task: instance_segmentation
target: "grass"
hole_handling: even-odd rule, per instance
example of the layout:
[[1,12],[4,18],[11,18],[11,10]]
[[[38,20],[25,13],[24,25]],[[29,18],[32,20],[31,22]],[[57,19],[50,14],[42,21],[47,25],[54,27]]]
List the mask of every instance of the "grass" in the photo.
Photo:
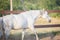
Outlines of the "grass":
[[53,32],[51,33],[55,35],[60,34],[60,31],[55,31],[57,32],[52,31]]
[[[52,31],[52,32],[40,33],[38,33],[39,40],[40,39],[42,39],[48,37],[53,37],[51,36],[55,37],[58,33],[60,36],[60,31]],[[9,39],[12,39],[15,40],[13,39],[17,40],[21,40],[21,35],[22,37],[21,32],[19,33],[20,32],[16,32],[19,34],[16,34],[10,35]],[[35,37],[36,36],[32,33],[33,34],[29,34],[29,31],[28,33],[26,32],[24,40],[29,39],[34,39]]]
[[49,15],[52,17],[56,18],[60,18],[60,13],[50,13]]

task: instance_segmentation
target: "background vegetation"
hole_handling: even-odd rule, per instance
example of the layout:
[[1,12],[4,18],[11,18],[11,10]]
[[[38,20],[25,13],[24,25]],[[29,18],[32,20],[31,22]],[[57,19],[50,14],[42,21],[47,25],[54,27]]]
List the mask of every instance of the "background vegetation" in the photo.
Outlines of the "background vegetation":
[[[23,0],[23,4],[21,1],[22,0],[13,0],[13,10],[25,10],[23,9],[28,10],[33,10],[44,9],[42,8],[49,10],[60,10],[60,0]],[[0,10],[10,10],[10,0],[0,0]],[[55,17],[59,15],[60,18],[60,14],[56,14],[55,12],[54,17]],[[52,15],[52,14],[51,13],[51,15]]]
[[[49,10],[60,10],[60,0],[24,0],[24,3],[21,2],[21,0],[13,0],[13,8],[14,8],[14,10],[23,10],[23,6],[25,7],[26,10],[32,10],[32,9],[42,9],[42,8],[49,9]],[[10,2],[9,2],[10,0],[0,0],[0,10],[9,10],[10,9]],[[24,4],[24,5],[23,5]]]

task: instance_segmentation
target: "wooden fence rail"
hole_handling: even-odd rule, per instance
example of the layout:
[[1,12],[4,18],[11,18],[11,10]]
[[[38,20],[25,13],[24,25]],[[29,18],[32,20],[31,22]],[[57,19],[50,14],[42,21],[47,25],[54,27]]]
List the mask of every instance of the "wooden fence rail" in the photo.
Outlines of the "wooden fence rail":
[[[6,10],[1,10],[0,13],[4,14],[8,14],[12,13],[17,14],[25,11],[17,10],[12,11]],[[60,10],[46,10],[50,13],[55,12],[59,12],[60,14]]]
[[48,24],[46,25],[35,25],[35,28],[44,28],[55,27],[60,27],[60,24]]
[[[52,27],[60,27],[60,24],[50,24],[48,25],[35,25],[35,28],[41,28]],[[7,10],[4,10],[0,11],[1,14],[6,14],[10,13],[8,14],[13,13],[15,14],[20,13],[25,11],[17,10],[11,11]],[[50,13],[55,12],[59,12],[60,14],[60,10],[46,10]]]

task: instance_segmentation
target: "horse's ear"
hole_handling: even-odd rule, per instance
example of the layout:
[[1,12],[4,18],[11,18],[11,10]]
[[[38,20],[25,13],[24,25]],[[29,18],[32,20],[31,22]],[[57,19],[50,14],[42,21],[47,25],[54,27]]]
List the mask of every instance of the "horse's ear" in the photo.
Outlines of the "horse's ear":
[[44,7],[43,10],[44,11],[45,11]]
[[43,10],[42,8],[43,14],[48,14],[47,10],[43,8]]
[[45,13],[45,9],[43,7],[42,11],[44,15]]

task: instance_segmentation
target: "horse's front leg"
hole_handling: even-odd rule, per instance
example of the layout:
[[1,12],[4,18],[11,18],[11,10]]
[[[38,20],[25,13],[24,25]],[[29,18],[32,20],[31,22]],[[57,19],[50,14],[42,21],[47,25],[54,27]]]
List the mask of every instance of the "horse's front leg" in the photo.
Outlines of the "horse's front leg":
[[34,33],[36,37],[36,40],[39,40],[36,30],[35,31],[34,26],[31,26],[30,28]]
[[28,20],[28,25],[29,29],[31,29],[34,33],[36,37],[36,40],[39,40],[37,33],[34,27],[34,24],[35,20],[34,19],[30,17],[31,18],[26,19]]
[[23,29],[22,34],[22,40],[24,40],[24,37],[26,29],[23,28],[22,31]]

